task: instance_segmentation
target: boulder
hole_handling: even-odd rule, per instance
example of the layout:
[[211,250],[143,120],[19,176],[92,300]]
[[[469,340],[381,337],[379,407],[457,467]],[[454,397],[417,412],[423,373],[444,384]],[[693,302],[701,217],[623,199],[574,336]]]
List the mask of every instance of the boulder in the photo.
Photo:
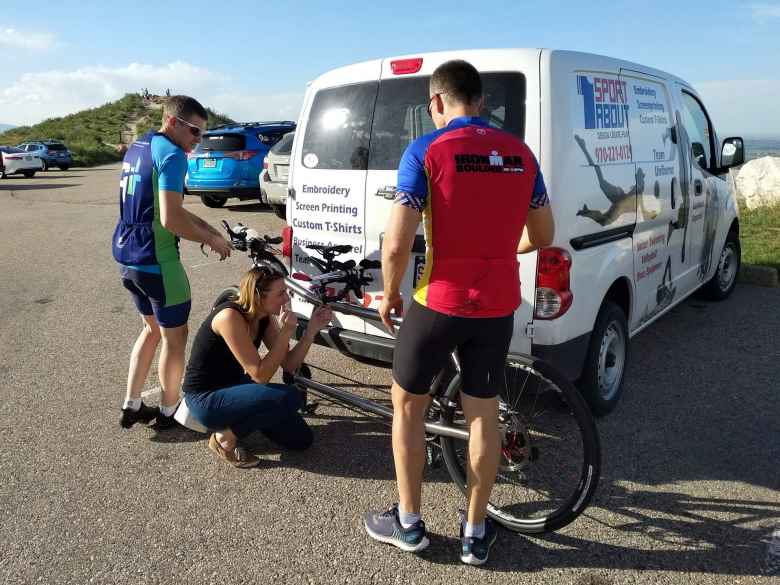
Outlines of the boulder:
[[741,167],[735,181],[737,196],[745,201],[746,205],[750,209],[772,205],[780,205],[780,157],[765,156],[748,162]]

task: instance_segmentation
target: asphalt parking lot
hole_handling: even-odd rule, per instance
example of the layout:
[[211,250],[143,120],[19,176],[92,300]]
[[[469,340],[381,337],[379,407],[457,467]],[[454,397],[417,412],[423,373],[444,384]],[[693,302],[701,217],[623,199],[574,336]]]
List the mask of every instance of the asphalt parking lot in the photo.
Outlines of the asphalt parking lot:
[[[322,406],[312,421],[316,443],[306,454],[283,454],[259,436],[252,445],[266,461],[258,470],[237,470],[216,460],[207,449],[205,436],[184,430],[160,434],[141,426],[125,432],[117,425],[129,353],[141,323],[120,281],[109,246],[117,215],[118,165],[0,180],[0,428],[4,442],[0,459],[0,583],[34,583],[467,583],[766,583],[767,542],[780,523],[780,290],[741,285],[730,300],[716,305],[691,298],[634,340],[626,393],[617,411],[599,422],[603,451],[602,477],[593,505],[573,524],[554,534],[534,538],[502,532],[486,569],[468,568],[458,562],[456,511],[463,499],[442,470],[427,472],[424,516],[433,535],[431,548],[418,557],[369,541],[360,524],[364,510],[394,502],[395,487],[388,427],[344,410]],[[237,280],[248,263],[240,254],[223,263],[202,256],[196,244],[183,243],[182,256],[194,291],[191,338],[217,292]],[[219,220],[241,221],[263,233],[278,233],[284,223],[255,203],[243,202],[213,210],[188,196],[185,206],[214,224]],[[322,348],[314,348],[308,361],[367,384],[388,385],[389,370],[359,365]],[[151,376],[146,389],[152,393],[158,382]]]

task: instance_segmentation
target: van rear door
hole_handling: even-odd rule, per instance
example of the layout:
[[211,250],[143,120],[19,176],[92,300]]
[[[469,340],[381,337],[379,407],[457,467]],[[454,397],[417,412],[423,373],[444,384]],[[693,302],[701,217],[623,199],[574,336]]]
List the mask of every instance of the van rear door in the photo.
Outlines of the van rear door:
[[[380,257],[383,235],[395,194],[398,166],[404,150],[415,139],[436,129],[427,113],[429,79],[436,67],[449,59],[466,59],[481,72],[486,106],[481,115],[493,126],[504,129],[524,139],[538,157],[540,138],[539,126],[540,112],[538,99],[530,99],[526,104],[526,96],[539,96],[539,50],[488,50],[429,54],[418,57],[403,57],[387,59],[382,63],[382,71],[372,123],[365,206],[366,253],[371,257]],[[532,320],[535,296],[536,254],[528,254],[519,259],[523,301],[515,316],[515,330],[511,351],[531,353],[531,340],[527,335],[527,326]],[[408,306],[424,266],[425,246],[422,224],[417,235],[411,260],[402,284],[402,296]],[[383,292],[380,277],[367,290],[366,300],[372,308],[378,307]],[[375,335],[387,335],[383,328],[368,323],[365,332]],[[479,232],[463,235],[479,244]],[[490,205],[490,193],[483,193],[485,204]]]
[[[309,86],[295,140],[290,166],[291,170],[287,220],[292,227],[292,270],[317,275],[317,270],[307,262],[308,256],[317,255],[306,247],[312,244],[329,245],[351,244],[353,250],[338,259],[358,261],[366,257],[365,224],[365,192],[370,131],[379,80],[381,62],[377,60],[334,70],[320,77]],[[348,330],[361,332],[365,330],[363,320],[334,313],[334,324]],[[309,316],[312,307],[294,298],[293,310]]]

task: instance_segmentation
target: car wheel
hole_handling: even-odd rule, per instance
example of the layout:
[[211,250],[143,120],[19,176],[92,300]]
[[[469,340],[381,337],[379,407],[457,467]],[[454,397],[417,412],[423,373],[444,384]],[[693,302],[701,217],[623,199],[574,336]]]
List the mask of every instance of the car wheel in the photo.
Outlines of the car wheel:
[[62,171],[67,171],[69,168],[69,166],[67,165],[59,165],[58,168]]
[[42,171],[47,171],[49,170],[49,166],[47,161],[43,160],[42,163]]
[[201,199],[204,205],[210,208],[220,208],[224,206],[226,202],[226,198],[223,198],[206,194],[201,195]]
[[23,173],[24,177],[29,179],[34,177],[36,173],[36,171],[23,171]]
[[271,204],[271,207],[275,215],[281,219],[286,220],[286,205],[278,204]]
[[741,264],[741,248],[738,236],[736,232],[729,232],[721,254],[719,260],[717,270],[713,276],[700,290],[701,296],[707,299],[717,301],[724,300],[730,296],[737,284],[737,278]]
[[582,375],[577,384],[583,395],[589,404],[594,415],[599,416],[606,415],[614,409],[624,389],[622,384],[629,356],[629,340],[626,315],[618,305],[609,300],[605,300],[598,314],[591,338]]

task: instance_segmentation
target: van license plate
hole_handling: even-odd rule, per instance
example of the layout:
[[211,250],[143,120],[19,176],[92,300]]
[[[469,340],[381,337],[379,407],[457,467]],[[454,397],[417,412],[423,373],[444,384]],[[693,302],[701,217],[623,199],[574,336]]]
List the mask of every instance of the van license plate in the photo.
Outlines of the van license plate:
[[216,159],[204,159],[203,162],[202,167],[205,168],[215,168],[217,163]]

